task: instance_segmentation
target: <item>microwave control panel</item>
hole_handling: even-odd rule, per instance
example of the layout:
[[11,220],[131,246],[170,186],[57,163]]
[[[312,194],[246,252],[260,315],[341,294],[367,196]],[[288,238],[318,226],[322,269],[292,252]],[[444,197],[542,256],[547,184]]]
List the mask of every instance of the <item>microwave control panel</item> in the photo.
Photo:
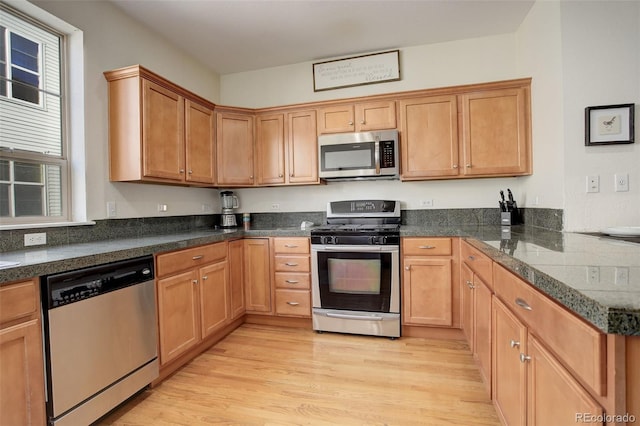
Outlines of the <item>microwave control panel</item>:
[[394,141],[380,141],[380,168],[394,168],[395,164]]

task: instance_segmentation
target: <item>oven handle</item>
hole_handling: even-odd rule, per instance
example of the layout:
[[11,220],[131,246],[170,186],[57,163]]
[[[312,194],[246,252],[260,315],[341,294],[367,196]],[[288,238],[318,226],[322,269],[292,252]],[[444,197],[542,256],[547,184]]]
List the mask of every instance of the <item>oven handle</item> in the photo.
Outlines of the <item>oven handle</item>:
[[327,317],[343,319],[347,319],[375,321],[382,321],[383,319],[384,318],[377,316],[359,315],[336,313],[334,313],[329,312],[325,314]]
[[329,251],[352,252],[390,252],[398,250],[398,246],[361,246],[339,245],[334,246],[328,246],[312,247],[312,251]]

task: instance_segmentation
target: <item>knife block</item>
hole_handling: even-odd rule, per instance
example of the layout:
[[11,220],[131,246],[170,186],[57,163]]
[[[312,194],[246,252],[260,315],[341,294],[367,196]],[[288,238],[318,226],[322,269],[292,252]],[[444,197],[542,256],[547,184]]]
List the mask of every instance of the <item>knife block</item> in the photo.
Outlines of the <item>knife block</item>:
[[501,212],[501,225],[503,226],[507,226],[516,225],[521,223],[520,220],[519,213],[517,209],[514,210],[506,212]]

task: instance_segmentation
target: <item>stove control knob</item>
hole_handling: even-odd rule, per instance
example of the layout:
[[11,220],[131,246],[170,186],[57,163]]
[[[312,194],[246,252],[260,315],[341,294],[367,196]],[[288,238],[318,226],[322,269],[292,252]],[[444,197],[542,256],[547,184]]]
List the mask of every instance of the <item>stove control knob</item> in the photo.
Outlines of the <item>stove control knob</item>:
[[385,236],[374,236],[370,237],[370,244],[375,245],[385,245],[387,242],[387,237]]
[[321,243],[324,244],[336,244],[337,237],[333,236],[322,236],[321,239]]

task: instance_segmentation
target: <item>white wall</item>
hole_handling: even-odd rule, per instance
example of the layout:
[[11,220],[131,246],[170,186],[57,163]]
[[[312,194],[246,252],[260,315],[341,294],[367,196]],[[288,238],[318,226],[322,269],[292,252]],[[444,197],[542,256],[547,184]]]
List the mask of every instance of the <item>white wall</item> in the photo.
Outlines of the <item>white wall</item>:
[[[600,229],[616,225],[640,225],[640,77],[640,1],[610,1],[586,2],[563,2],[561,8],[563,70],[565,177],[565,213],[568,231]],[[584,146],[584,108],[590,106],[620,104],[624,103],[636,103],[635,130],[635,144],[629,145],[594,146]],[[629,192],[614,192],[614,177],[615,173],[629,173]],[[586,193],[586,175],[598,175],[600,179],[600,193]]]
[[169,211],[165,215],[185,215],[202,213],[202,203],[208,203],[218,212],[218,196],[216,190],[194,188],[109,182],[108,171],[108,116],[107,83],[103,75],[105,71],[135,64],[140,64],[215,103],[219,103],[219,76],[174,47],[169,42],[125,15],[108,1],[62,1],[32,1],[38,6],[83,31],[84,35],[85,79],[85,148],[88,219],[102,219],[106,217],[106,201],[116,201],[118,217],[147,217],[160,215],[157,210],[157,203],[169,204]]

